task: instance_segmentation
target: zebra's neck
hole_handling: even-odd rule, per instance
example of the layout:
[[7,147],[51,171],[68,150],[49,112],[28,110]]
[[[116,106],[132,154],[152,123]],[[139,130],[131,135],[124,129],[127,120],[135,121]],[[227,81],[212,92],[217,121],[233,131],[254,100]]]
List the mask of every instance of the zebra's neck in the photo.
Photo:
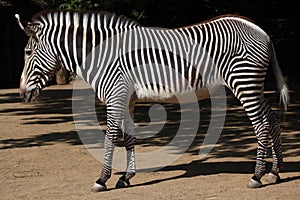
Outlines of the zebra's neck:
[[88,73],[91,72],[92,68],[99,67],[103,58],[99,57],[102,50],[100,46],[102,45],[111,38],[122,32],[140,26],[137,22],[128,18],[103,11],[99,12],[86,12],[64,11],[52,11],[38,14],[33,18],[33,22],[35,22],[43,24],[43,29],[42,34],[50,45],[49,45],[58,56],[62,66],[68,70],[76,73],[88,82],[90,82]]

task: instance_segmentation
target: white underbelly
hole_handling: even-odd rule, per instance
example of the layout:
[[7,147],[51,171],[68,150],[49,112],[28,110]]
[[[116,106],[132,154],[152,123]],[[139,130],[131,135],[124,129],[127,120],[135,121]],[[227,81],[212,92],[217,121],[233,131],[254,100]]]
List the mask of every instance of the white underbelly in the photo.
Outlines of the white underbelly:
[[207,98],[214,92],[216,88],[200,88],[202,89],[187,91],[189,92],[184,92],[179,94],[175,94],[170,92],[162,92],[146,91],[142,89],[139,89],[135,91],[135,100],[138,102],[153,102],[168,103],[172,103],[176,104],[180,102],[181,103],[188,103],[201,100]]

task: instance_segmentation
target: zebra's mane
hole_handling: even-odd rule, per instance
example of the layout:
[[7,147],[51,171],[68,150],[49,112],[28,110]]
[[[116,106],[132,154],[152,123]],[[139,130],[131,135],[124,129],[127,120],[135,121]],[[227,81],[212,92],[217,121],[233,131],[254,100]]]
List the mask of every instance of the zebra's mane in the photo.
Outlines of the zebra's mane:
[[57,9],[53,10],[46,10],[39,12],[32,17],[32,22],[37,21],[35,20],[40,20],[40,18],[49,14],[64,12],[63,13],[69,12],[72,13],[77,13],[81,15],[88,14],[98,14],[102,16],[106,16],[108,20],[109,19],[120,19],[124,22],[126,22],[134,25],[141,26],[136,20],[129,18],[123,15],[118,15],[114,13],[102,10],[96,11],[82,11],[68,10],[64,10]]

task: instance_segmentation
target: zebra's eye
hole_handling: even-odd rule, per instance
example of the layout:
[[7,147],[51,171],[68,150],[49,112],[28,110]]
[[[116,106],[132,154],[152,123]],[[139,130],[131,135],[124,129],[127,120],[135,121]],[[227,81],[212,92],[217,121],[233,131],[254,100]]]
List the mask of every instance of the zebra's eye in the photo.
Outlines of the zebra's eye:
[[27,49],[26,51],[25,49],[25,53],[28,57],[29,56],[31,55],[33,51],[31,49]]

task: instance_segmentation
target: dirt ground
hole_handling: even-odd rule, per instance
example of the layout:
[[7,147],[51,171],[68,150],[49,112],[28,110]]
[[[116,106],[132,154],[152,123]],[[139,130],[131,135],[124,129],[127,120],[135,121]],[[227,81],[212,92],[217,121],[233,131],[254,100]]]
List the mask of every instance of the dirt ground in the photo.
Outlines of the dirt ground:
[[[222,134],[213,150],[203,159],[199,159],[198,153],[209,122],[209,100],[200,101],[201,117],[198,133],[189,149],[174,162],[165,167],[153,172],[139,172],[131,181],[132,187],[123,189],[114,189],[116,183],[121,174],[119,170],[114,170],[111,178],[107,183],[108,191],[97,193],[91,192],[91,187],[99,175],[103,163],[93,157],[82,144],[73,121],[72,108],[72,92],[73,84],[64,86],[52,86],[43,91],[42,95],[36,103],[26,104],[18,95],[18,89],[6,89],[0,90],[0,188],[0,199],[124,199],[261,199],[299,199],[300,193],[300,96],[295,92],[291,93],[291,102],[290,109],[282,125],[282,134],[285,168],[281,175],[281,182],[272,186],[265,182],[265,176],[262,180],[264,186],[258,189],[250,189],[246,186],[254,170],[257,143],[249,121],[239,104],[229,94],[228,103],[228,108],[225,125]],[[158,136],[138,141],[137,152],[149,151],[161,147],[172,135],[177,126],[176,114],[171,114],[168,123]],[[142,123],[147,120],[149,105],[139,103],[135,111],[136,123]],[[99,109],[100,120],[105,120],[104,107],[100,105]],[[178,107],[166,104],[166,108],[169,113],[179,108]],[[271,92],[266,94],[267,98],[272,99],[275,95]],[[165,134],[169,137],[158,137]]]

